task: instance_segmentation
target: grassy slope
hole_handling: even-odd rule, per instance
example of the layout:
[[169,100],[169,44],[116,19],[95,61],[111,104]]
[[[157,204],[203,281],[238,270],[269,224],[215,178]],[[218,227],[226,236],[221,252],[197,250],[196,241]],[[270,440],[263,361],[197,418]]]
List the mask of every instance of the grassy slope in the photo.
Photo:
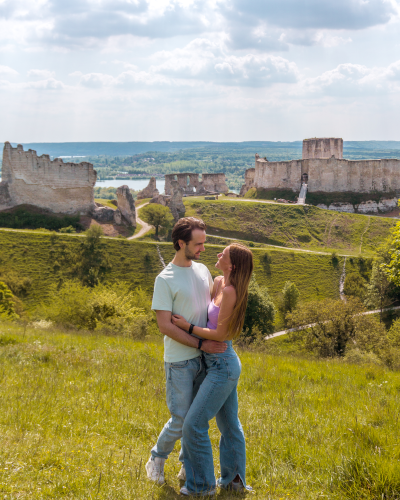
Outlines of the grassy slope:
[[[255,260],[255,271],[257,280],[260,284],[267,285],[275,300],[286,280],[292,280],[297,284],[303,300],[327,297],[338,297],[339,279],[342,268],[342,259],[338,258],[338,263],[334,265],[330,256],[311,254],[286,250],[274,249],[266,251],[262,249],[253,249]],[[58,275],[53,268],[59,253],[65,245],[74,247],[79,244],[81,236],[61,235],[52,236],[45,233],[0,230],[0,270],[13,270],[21,277],[29,277],[32,281],[31,291],[26,299],[33,305],[43,301],[47,294],[49,284],[58,280]],[[115,281],[120,280],[129,282],[134,286],[139,286],[151,292],[156,275],[161,271],[162,267],[158,257],[156,243],[131,241],[110,238],[104,240],[110,254],[113,266],[108,279]],[[215,245],[207,245],[207,251],[202,254],[202,260],[210,269],[215,276],[217,272],[214,266],[217,259],[216,255],[223,247]],[[173,259],[174,250],[171,243],[160,243],[159,247],[166,263]],[[268,259],[264,257],[267,253]]]
[[[37,499],[56,498],[83,500],[90,499],[178,499],[179,483],[176,477],[179,467],[177,445],[166,465],[167,484],[161,488],[146,480],[144,467],[152,446],[169,415],[164,399],[165,385],[161,343],[149,341],[144,343],[113,337],[65,334],[55,331],[27,330],[25,336],[17,326],[0,324],[0,360],[2,367],[0,382],[0,487],[3,498]],[[377,367],[362,367],[333,362],[309,361],[261,353],[239,352],[243,367],[239,388],[240,415],[247,441],[247,481],[254,489],[253,499],[274,500],[288,498],[307,500],[317,498],[367,500],[398,498],[400,487],[400,460],[398,408],[400,403],[400,375]],[[219,432],[213,421],[210,430],[217,476],[219,472],[218,453]],[[218,492],[217,499],[232,499],[231,493]]]
[[185,199],[186,211],[186,216],[200,216],[207,224],[209,233],[266,243],[274,245],[324,251],[337,251],[345,254],[354,255],[359,254],[361,237],[364,233],[362,250],[363,254],[372,254],[385,238],[389,237],[390,229],[397,223],[393,219],[335,212],[308,206],[284,205],[269,203],[246,202],[222,199],[217,201],[207,201],[198,199]]

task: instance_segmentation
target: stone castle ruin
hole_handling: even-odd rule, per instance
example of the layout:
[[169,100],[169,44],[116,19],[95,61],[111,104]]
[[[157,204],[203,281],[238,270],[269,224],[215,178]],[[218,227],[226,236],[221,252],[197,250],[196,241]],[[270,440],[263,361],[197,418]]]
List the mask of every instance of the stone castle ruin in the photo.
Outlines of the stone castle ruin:
[[169,174],[165,175],[165,194],[160,194],[156,187],[156,179],[152,177],[147,187],[138,193],[138,199],[152,198],[150,203],[157,203],[169,207],[173,216],[176,221],[185,214],[185,207],[183,203],[183,196],[188,196],[227,193],[229,190],[225,178],[225,174],[221,173],[203,173],[200,182],[198,173],[178,173],[174,174]]
[[165,195],[171,195],[173,191],[172,185],[172,181],[176,180],[184,195],[214,194],[225,193],[229,191],[225,178],[225,173],[202,173],[202,178],[200,182],[198,173],[178,173],[176,174],[169,174],[165,175]]
[[32,205],[55,213],[76,214],[88,214],[95,209],[93,189],[96,182],[97,173],[89,162],[83,162],[78,164],[72,163],[64,163],[62,159],[57,158],[53,160],[46,154],[39,156],[32,150],[24,151],[21,144],[14,148],[6,141],[3,152],[2,179],[0,186],[0,211],[24,204]]
[[387,212],[397,207],[397,200],[400,195],[400,159],[354,160],[343,159],[343,140],[336,138],[315,138],[303,140],[303,158],[298,160],[271,162],[255,154],[255,168],[246,170],[245,183],[241,189],[242,196],[252,187],[265,190],[289,190],[304,195],[303,203],[307,193],[332,193],[334,198],[334,193],[358,193],[379,195],[379,202],[371,200],[354,205],[352,203],[334,202],[326,206],[323,202],[318,206],[339,211],[367,213]]
[[10,143],[6,142],[3,149],[2,180],[0,184],[0,210],[7,210],[20,205],[30,205],[53,213],[75,215],[88,215],[101,222],[110,222],[132,226],[136,226],[136,216],[133,198],[127,186],[122,186],[117,190],[118,206],[115,210],[108,207],[97,206],[94,200],[94,186],[96,182],[97,174],[91,163],[85,162],[77,164],[69,162],[65,164],[61,158],[50,159],[49,155],[44,154],[40,156],[33,150],[24,151],[22,145],[13,148]]

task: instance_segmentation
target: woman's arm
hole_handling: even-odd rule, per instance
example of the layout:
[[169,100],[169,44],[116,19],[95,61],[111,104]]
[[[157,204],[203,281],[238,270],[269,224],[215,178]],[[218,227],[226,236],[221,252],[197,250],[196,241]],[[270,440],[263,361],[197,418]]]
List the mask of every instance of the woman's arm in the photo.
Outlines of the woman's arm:
[[[229,335],[228,329],[229,321],[233,311],[236,301],[236,290],[232,287],[228,287],[223,290],[218,319],[218,324],[216,330],[194,326],[193,331],[194,334],[205,339],[220,341],[225,341]],[[190,324],[182,316],[176,315],[172,315],[172,323],[186,331],[189,331]]]

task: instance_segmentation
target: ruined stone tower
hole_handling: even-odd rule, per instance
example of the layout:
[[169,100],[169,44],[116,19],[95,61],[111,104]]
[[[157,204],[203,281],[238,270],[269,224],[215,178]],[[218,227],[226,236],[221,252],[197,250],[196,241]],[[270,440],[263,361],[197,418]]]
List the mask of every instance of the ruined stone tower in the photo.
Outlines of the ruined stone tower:
[[343,159],[343,138],[314,138],[303,140],[302,159],[329,158],[333,156],[337,159]]

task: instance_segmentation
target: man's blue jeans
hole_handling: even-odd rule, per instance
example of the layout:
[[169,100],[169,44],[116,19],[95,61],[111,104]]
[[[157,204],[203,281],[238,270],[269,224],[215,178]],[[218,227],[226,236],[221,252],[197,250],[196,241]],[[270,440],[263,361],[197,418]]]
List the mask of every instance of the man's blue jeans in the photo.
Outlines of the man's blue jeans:
[[246,453],[244,433],[238,417],[238,409],[237,386],[241,370],[241,363],[232,346],[232,341],[227,341],[228,347],[223,354],[204,354],[203,356],[206,367],[206,376],[188,412],[184,423],[182,444],[186,474],[186,486],[189,492],[201,495],[213,489],[216,485],[211,444],[208,433],[209,421],[215,416],[221,434],[220,447],[220,455],[221,477],[218,481],[220,486],[226,487],[238,474],[245,486]]
[[[164,427],[160,434],[156,444],[151,451],[152,456],[167,459],[174,447],[177,440],[181,439],[184,420],[192,402],[196,395],[205,376],[205,369],[203,360],[201,356],[192,359],[173,363],[165,362],[166,384],[166,392],[167,404],[171,417]],[[179,460],[183,461],[181,449]]]

